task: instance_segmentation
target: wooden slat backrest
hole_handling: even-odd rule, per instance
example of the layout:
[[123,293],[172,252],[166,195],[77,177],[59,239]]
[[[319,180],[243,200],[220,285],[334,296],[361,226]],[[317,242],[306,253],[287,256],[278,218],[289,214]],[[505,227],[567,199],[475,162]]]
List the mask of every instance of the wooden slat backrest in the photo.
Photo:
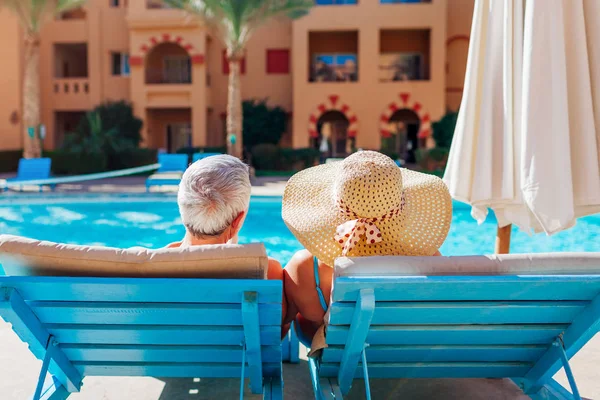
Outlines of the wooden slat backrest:
[[[185,377],[240,377],[242,353],[246,339],[255,323],[259,328],[254,337],[261,350],[253,357],[247,358],[249,366],[257,359],[261,360],[258,365],[264,377],[279,377],[281,369],[280,329],[282,285],[280,281],[159,278],[14,277],[0,277],[0,286],[6,295],[0,315],[10,323],[15,317],[9,299],[16,293],[34,316],[41,330],[52,337],[61,351],[81,375],[111,375]],[[256,310],[249,310],[250,320],[246,321],[242,316],[243,302],[249,298],[256,301]],[[42,345],[31,349],[38,358],[43,358],[45,352]],[[14,330],[27,342],[33,339],[18,329]],[[60,368],[50,365],[52,374],[61,374]]]
[[[587,340],[594,323],[598,324],[600,316],[596,303],[600,303],[600,274],[595,275],[477,276],[343,276],[335,278],[326,339],[328,346],[322,353],[319,375],[323,377],[339,377],[343,393],[348,389],[341,380],[340,366],[348,350],[352,320],[360,310],[358,304],[362,294],[371,290],[375,300],[375,307],[365,342],[368,346],[365,351],[370,377],[378,378],[485,377],[525,377],[543,357],[555,358],[547,355],[558,336],[564,334],[571,337],[571,354],[578,350]],[[358,364],[352,374],[357,377],[362,376],[362,368]]]

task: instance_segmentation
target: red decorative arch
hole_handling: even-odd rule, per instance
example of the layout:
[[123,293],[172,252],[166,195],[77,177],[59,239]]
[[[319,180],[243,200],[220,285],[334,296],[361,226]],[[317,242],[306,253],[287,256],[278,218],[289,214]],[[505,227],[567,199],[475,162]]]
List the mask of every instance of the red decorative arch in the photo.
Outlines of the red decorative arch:
[[142,56],[130,56],[130,65],[143,65],[143,59],[150,51],[154,47],[162,43],[172,43],[177,44],[187,51],[193,64],[204,64],[204,55],[194,48],[192,44],[183,37],[178,35],[177,36],[166,33],[161,34],[163,35],[149,37],[145,42],[141,44],[139,50],[142,54]]
[[355,137],[358,131],[358,120],[355,113],[351,110],[349,106],[339,101],[339,95],[329,95],[327,101],[316,106],[315,110],[310,114],[309,121],[309,136],[316,139],[319,135],[317,128],[317,122],[322,115],[329,111],[340,111],[348,119],[349,125],[347,133],[348,137],[352,138]]
[[430,115],[424,108],[421,103],[412,99],[412,94],[405,92],[398,94],[398,99],[389,104],[381,115],[380,120],[380,132],[383,137],[390,137],[391,135],[389,128],[390,119],[397,110],[404,109],[410,109],[416,113],[420,120],[420,126],[418,136],[420,138],[427,138],[431,136],[431,122]]

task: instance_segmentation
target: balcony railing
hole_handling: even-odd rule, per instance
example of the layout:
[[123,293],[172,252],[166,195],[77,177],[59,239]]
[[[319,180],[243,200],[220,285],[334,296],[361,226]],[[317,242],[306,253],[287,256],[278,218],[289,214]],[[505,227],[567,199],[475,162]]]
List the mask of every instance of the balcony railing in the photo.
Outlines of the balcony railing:
[[55,78],[52,82],[52,100],[49,105],[53,110],[62,111],[82,111],[90,109],[92,106],[90,94],[91,90],[88,77],[83,78]]
[[192,83],[191,74],[191,69],[187,68],[169,69],[156,69],[146,68],[146,84],[188,84]]
[[62,78],[54,80],[54,88],[53,90],[55,94],[85,94],[89,93],[89,83],[87,78]]

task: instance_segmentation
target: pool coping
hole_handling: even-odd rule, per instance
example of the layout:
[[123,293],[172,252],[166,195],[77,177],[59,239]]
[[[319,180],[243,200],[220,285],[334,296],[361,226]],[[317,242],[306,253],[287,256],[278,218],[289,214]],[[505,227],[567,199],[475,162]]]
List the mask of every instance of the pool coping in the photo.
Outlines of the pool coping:
[[[0,206],[21,205],[58,204],[89,203],[140,202],[140,203],[153,202],[176,202],[177,198],[177,194],[172,192],[164,193],[118,193],[114,192],[108,193],[99,193],[82,192],[78,193],[11,193],[5,196],[0,196]],[[283,195],[271,194],[257,194],[253,193],[251,198],[255,200],[277,200],[281,201]],[[463,210],[471,208],[468,204],[453,200],[453,209],[459,209]]]

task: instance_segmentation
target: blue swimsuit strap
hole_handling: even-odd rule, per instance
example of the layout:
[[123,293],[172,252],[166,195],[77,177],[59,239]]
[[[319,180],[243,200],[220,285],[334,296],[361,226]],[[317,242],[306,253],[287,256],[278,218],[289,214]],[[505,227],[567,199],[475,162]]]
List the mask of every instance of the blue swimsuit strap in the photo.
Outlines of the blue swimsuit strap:
[[327,311],[328,307],[326,302],[322,291],[320,287],[320,282],[318,270],[318,262],[317,258],[313,256],[314,273],[316,285],[316,290],[318,294],[320,302],[322,307],[325,312]]

